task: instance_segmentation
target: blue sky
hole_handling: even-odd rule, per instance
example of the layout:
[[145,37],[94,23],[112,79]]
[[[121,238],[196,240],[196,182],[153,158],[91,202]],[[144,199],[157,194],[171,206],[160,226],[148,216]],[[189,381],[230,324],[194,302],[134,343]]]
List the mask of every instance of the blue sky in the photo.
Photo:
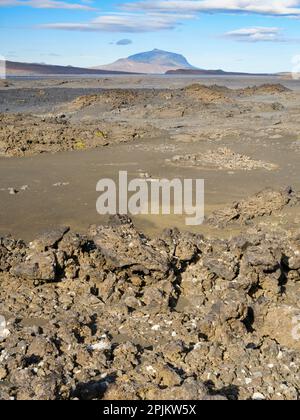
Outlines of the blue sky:
[[0,54],[11,60],[29,62],[39,62],[86,67],[106,64],[128,55],[157,48],[184,54],[193,65],[203,68],[258,72],[291,71],[293,56],[300,54],[300,0],[112,0],[0,0]]

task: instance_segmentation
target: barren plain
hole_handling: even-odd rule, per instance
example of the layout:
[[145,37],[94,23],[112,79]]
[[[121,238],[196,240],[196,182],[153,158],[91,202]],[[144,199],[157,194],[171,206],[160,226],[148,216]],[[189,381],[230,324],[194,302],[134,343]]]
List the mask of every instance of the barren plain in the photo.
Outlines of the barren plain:
[[[219,78],[116,76],[99,78],[12,80],[0,81],[0,399],[280,399],[299,400],[300,312],[300,166],[300,85],[297,81],[263,77]],[[191,228],[185,226],[184,216],[138,216],[133,219],[117,216],[109,220],[96,214],[96,182],[102,178],[117,178],[119,170],[127,170],[131,178],[205,178],[205,217],[204,225]]]

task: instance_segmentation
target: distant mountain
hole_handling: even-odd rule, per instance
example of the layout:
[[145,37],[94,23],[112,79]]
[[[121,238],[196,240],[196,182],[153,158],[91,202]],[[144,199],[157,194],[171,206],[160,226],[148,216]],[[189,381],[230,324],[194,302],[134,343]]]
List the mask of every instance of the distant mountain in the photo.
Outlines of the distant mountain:
[[154,50],[133,55],[126,58],[122,58],[111,64],[96,67],[96,69],[132,72],[154,74],[163,74],[170,70],[184,69],[188,69],[192,70],[196,68],[191,65],[183,55],[178,54],[157,49]]
[[272,76],[272,74],[261,74],[263,73],[256,74],[252,73],[232,72],[228,72],[221,70],[215,70],[193,69],[186,69],[182,68],[184,69],[170,70],[168,71],[164,74],[171,75],[196,75],[194,76],[201,75],[223,76]]
[[299,77],[298,79],[296,74],[296,78],[294,74],[293,76],[293,73],[289,72],[280,72],[282,73],[278,73],[278,76],[282,77],[284,79],[290,80],[294,79],[299,80]]
[[30,63],[23,63],[8,61],[6,61],[6,72],[7,76],[36,76],[75,75],[87,75],[120,74],[128,74],[128,72],[112,71],[107,70],[91,69],[83,68],[68,66],[63,66],[42,64]]
[[185,57],[181,55],[158,50],[134,55],[125,59],[121,59],[110,65],[93,68],[82,68],[69,66],[51,65],[36,63],[25,63],[6,61],[6,72],[9,77],[15,76],[19,77],[32,76],[47,76],[64,75],[68,76],[77,75],[110,75],[119,74],[123,75],[147,73],[152,74],[185,75],[196,75],[229,76],[279,76],[287,79],[292,78],[292,73],[264,74],[257,74],[233,72],[226,72],[222,70],[212,70],[198,69],[189,64]]

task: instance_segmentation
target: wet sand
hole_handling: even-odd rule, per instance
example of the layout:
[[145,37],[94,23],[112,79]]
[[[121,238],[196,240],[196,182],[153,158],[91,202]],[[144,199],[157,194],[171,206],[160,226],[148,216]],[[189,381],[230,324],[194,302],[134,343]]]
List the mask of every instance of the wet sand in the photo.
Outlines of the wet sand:
[[[75,230],[85,231],[90,224],[102,223],[107,219],[96,213],[96,201],[99,195],[96,191],[96,183],[103,178],[111,178],[117,181],[119,171],[126,170],[130,179],[139,177],[141,171],[150,174],[154,178],[205,179],[205,210],[206,216],[213,210],[235,201],[240,200],[267,187],[278,189],[292,184],[295,189],[300,189],[299,156],[292,151],[287,151],[282,145],[268,149],[256,150],[250,145],[239,144],[238,150],[259,159],[267,159],[277,164],[280,168],[275,171],[258,170],[254,171],[226,171],[170,167],[164,162],[174,154],[167,150],[172,143],[157,139],[151,143],[155,150],[145,150],[144,146],[149,144],[146,138],[143,142],[127,145],[118,145],[90,151],[67,152],[56,154],[46,154],[32,157],[18,158],[0,158],[0,233],[31,240],[41,231],[57,225],[69,225]],[[203,232],[203,227],[185,227],[185,216],[169,215],[171,216],[138,216],[136,220],[138,226],[147,233],[153,235],[165,228],[176,226],[181,229]],[[14,195],[9,194],[8,188],[12,187],[18,190],[26,184],[29,188]],[[189,146],[189,153],[200,149],[198,145],[193,144]],[[177,153],[184,153],[185,145],[177,145]],[[204,144],[201,149],[206,149]]]

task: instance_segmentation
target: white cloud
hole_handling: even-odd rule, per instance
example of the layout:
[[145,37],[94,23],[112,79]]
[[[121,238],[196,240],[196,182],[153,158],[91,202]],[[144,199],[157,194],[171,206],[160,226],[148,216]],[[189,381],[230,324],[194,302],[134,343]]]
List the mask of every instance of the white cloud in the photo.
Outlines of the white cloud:
[[[300,0],[136,0],[138,1],[125,3],[121,7],[127,10],[140,11],[144,10],[153,11],[177,13],[195,13],[199,12],[206,13],[236,13],[259,14],[271,16],[277,16],[300,17]],[[92,6],[93,0],[82,0],[76,3],[58,0],[0,0],[0,7],[11,6],[25,6],[35,8],[48,9],[97,10]]]
[[122,46],[126,46],[131,44],[134,42],[130,39],[120,39],[122,40],[118,40],[115,44],[115,45]]
[[[121,13],[112,13],[103,14],[87,22],[58,22],[38,25],[36,28],[72,31],[126,33],[151,32],[165,30],[171,30],[182,24],[185,20],[196,19],[199,14],[203,13],[252,14],[258,14],[268,16],[279,16],[300,18],[300,0],[137,0],[117,6],[122,9]],[[92,0],[77,0],[77,3],[73,3],[69,0],[62,1],[58,0],[0,0],[0,7],[9,5],[26,6],[36,8],[86,10],[96,10],[91,6]],[[225,36],[246,41],[284,41],[279,34],[271,30],[279,28],[249,28],[247,33],[228,32]]]
[[213,13],[235,13],[258,14],[272,16],[277,16],[300,17],[300,0],[144,0],[131,3],[127,3],[123,7],[128,10],[149,10],[190,13],[192,12]]
[[233,39],[238,41],[247,42],[284,42],[285,40],[281,35],[282,30],[280,28],[272,27],[256,27],[252,28],[244,28],[228,32],[224,34],[224,37]]
[[86,4],[72,3],[56,0],[0,0],[0,7],[21,6],[25,7],[29,7],[39,9],[56,9],[77,10],[86,10],[93,11],[98,10],[90,5]]
[[100,16],[89,22],[85,23],[59,23],[43,24],[38,26],[39,28],[46,29],[66,30],[73,31],[100,32],[115,32],[128,33],[149,32],[161,30],[169,30],[173,29],[180,24],[178,16],[161,14],[145,14],[131,13],[133,14],[125,13],[117,13],[113,14]]

